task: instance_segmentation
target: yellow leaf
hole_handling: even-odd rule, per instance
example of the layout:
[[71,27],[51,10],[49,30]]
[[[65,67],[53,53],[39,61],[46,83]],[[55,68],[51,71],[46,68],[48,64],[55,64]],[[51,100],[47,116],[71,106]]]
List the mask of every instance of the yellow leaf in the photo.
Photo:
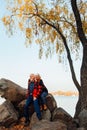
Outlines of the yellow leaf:
[[29,0],[24,0],[25,2],[29,2]]
[[30,28],[26,28],[26,37],[29,38],[32,36],[32,29]]
[[22,31],[23,29],[23,23],[19,22],[19,27]]
[[18,0],[18,4],[21,4],[22,2],[22,0]]
[[5,24],[3,25],[9,25],[10,23],[10,17],[8,16],[6,16],[2,18],[3,23]]
[[22,13],[21,12],[17,15],[20,17],[22,17]]
[[39,43],[40,45],[41,41],[40,39],[36,39],[35,41],[38,45]]
[[57,42],[56,44],[56,54],[58,52],[59,48],[59,44]]
[[24,0],[25,3],[31,3],[33,1],[31,0]]
[[25,6],[23,4],[20,8],[20,11],[24,11]]
[[57,35],[56,31],[53,30],[52,34],[53,34],[54,39],[55,39]]
[[4,23],[6,21],[6,17],[3,17],[2,20]]
[[33,13],[34,9],[34,6],[30,5],[32,4],[27,4],[25,7],[26,12],[29,13],[27,12],[32,13]]

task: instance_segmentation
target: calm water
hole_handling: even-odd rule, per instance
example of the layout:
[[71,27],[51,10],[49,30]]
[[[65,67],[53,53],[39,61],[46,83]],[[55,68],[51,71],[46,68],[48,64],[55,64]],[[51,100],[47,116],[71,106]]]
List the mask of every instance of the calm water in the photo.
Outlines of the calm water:
[[78,97],[76,96],[54,96],[55,99],[57,103],[58,108],[59,107],[61,107],[65,110],[73,117],[74,116],[76,104],[78,100]]
[[[65,110],[73,117],[75,112],[75,107],[78,100],[78,97],[76,96],[54,96],[55,99],[57,103],[58,108],[59,107],[61,107]],[[4,101],[5,100],[0,97],[0,103],[1,105]]]
[[2,104],[5,100],[4,99],[0,97],[0,104]]

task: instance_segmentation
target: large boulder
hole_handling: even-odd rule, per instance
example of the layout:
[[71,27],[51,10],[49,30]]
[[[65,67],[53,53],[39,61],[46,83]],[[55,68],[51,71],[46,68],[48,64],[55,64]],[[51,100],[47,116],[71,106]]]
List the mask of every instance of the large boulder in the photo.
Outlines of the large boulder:
[[60,107],[58,108],[57,108],[53,111],[52,116],[52,121],[60,120],[64,121],[63,120],[67,122],[71,121],[72,119],[71,115],[64,110],[64,109]]
[[[48,110],[46,112],[45,110],[43,114],[42,112],[42,119],[43,120],[39,121],[36,115],[36,113],[33,114],[31,118],[30,125],[31,130],[67,130],[67,126],[63,123],[60,121],[56,121],[52,122],[49,120],[50,118],[50,114]],[[48,116],[49,118],[47,118],[47,114]],[[45,112],[45,116],[44,114]],[[43,117],[43,115],[44,115],[44,116]]]
[[67,130],[67,126],[61,122],[59,121],[51,122],[46,120],[42,120],[37,122],[31,126],[31,130]]
[[[17,110],[21,118],[22,117],[24,116],[24,108],[26,101],[26,99],[22,101],[17,105]],[[34,112],[34,106],[32,102],[29,107],[29,111],[30,115],[29,113],[30,117],[31,117]]]
[[56,108],[52,113],[52,121],[60,121],[67,125],[68,129],[70,129],[72,127],[76,128],[72,125],[74,125],[74,121],[70,114],[64,110],[65,109],[58,107],[60,108]]
[[57,103],[55,99],[52,94],[49,93],[46,98],[46,102],[47,106],[51,113],[52,112],[57,108]]
[[[42,119],[45,120],[50,121],[51,115],[50,111],[49,110],[48,108],[46,111],[42,111],[41,115],[42,113]],[[37,122],[39,121],[37,117],[35,111],[31,117],[30,124],[30,126],[32,126]]]
[[51,113],[48,108],[46,111],[42,111],[42,119],[50,121],[51,119]]
[[81,127],[76,130],[87,130],[86,128]]
[[[50,118],[51,120],[51,115],[52,111],[53,111],[57,108],[57,104],[55,99],[52,94],[48,94],[47,98],[46,96],[46,99],[47,109],[48,107],[47,111],[46,112],[43,111],[42,113],[44,117],[45,115],[45,113],[46,115],[48,110],[49,114],[50,112]],[[23,116],[24,114],[24,107],[26,100],[26,99],[22,101],[17,105],[17,110],[18,110],[20,114],[19,115]],[[34,112],[34,107],[32,103],[29,107],[29,109],[30,117]],[[48,119],[49,117],[49,116],[47,117]]]
[[12,124],[18,121],[18,116],[19,116],[17,112],[14,108],[14,107],[10,101],[6,101],[1,105],[0,106],[0,124],[6,126],[7,127]]
[[87,110],[85,109],[83,109],[79,114],[78,116],[80,127],[84,127],[87,128]]
[[[17,107],[17,110],[21,118],[22,117],[24,116],[24,108],[26,100],[24,100],[20,102]],[[49,109],[48,109],[45,111],[40,112],[42,113],[42,118],[45,119],[51,120],[51,113]],[[30,115],[29,113],[30,117],[30,119],[34,112],[34,106],[32,102],[32,105],[31,103],[29,107],[29,111]]]
[[27,90],[23,88],[11,81],[6,79],[0,79],[0,91],[1,97],[5,98],[7,100],[11,101],[15,106],[15,108],[18,104],[20,102],[24,99],[27,97],[25,97],[26,93],[25,95],[26,91]]
[[[11,81],[6,79],[1,79],[0,82],[0,95],[6,99],[6,101],[1,105],[0,106],[0,124],[6,126],[8,126],[14,123],[18,122],[19,118],[24,116],[24,107],[26,100],[26,96],[25,98],[26,93],[26,89],[23,88]],[[38,119],[35,112],[34,113],[34,109],[33,102],[29,107],[29,113],[31,113],[30,118],[30,122],[31,130],[68,130],[75,130],[76,126],[75,127],[75,123],[72,118],[66,111],[61,108],[58,108],[57,105],[56,101],[52,94],[48,94],[48,96],[46,98],[46,102],[48,109],[46,111],[42,111],[42,119],[40,122]],[[80,116],[79,121],[83,122],[80,120],[81,116],[81,114]]]

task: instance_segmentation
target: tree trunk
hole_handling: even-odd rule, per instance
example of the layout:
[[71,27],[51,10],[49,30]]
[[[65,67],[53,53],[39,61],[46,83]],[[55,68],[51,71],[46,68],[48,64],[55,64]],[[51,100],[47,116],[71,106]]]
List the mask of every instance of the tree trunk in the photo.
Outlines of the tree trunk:
[[81,70],[81,94],[82,98],[81,103],[81,109],[85,108],[86,110],[87,108],[87,45],[85,45],[83,49],[83,58]]
[[83,57],[81,69],[80,73],[81,77],[80,75],[81,81],[81,87],[79,93],[79,97],[78,102],[76,106],[76,111],[74,117],[77,118],[78,118],[79,113],[84,109],[87,109],[87,45],[86,45],[84,46],[83,47]]
[[77,118],[81,110],[81,94],[79,92],[79,96],[78,101],[76,105],[75,111],[74,118]]
[[78,115],[81,111],[81,110],[85,108],[86,110],[87,108],[87,40],[85,34],[85,32],[83,30],[82,23],[79,10],[78,9],[77,4],[77,0],[71,0],[71,4],[73,12],[75,17],[77,29],[78,36],[82,44],[83,48],[83,53],[82,64],[80,73],[81,81],[81,87],[79,93],[79,99],[77,104],[76,109],[75,117],[78,117]]

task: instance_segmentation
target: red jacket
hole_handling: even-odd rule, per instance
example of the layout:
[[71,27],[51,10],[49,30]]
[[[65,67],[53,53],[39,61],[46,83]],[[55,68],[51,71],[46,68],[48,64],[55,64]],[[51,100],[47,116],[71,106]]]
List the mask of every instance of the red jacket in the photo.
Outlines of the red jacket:
[[37,84],[38,83],[35,83],[34,90],[33,91],[33,95],[32,93],[33,97],[34,97],[38,98],[40,95],[42,91],[42,86]]
[[[34,87],[32,92],[32,96],[38,98],[40,95],[42,91],[42,86],[37,83],[34,83]],[[27,98],[31,94],[29,90],[29,86],[28,86],[28,90],[26,95]],[[28,85],[29,85],[29,84]]]

